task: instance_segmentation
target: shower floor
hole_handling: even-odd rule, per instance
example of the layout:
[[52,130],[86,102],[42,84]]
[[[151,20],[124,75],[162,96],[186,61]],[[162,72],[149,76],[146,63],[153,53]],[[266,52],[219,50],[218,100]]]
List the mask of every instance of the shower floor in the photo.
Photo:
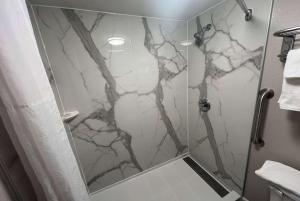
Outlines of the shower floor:
[[108,189],[95,193],[91,195],[91,201],[236,201],[240,196],[234,191],[229,192],[221,185],[210,177],[206,172],[189,157],[188,157],[178,159],[158,168],[114,186]]

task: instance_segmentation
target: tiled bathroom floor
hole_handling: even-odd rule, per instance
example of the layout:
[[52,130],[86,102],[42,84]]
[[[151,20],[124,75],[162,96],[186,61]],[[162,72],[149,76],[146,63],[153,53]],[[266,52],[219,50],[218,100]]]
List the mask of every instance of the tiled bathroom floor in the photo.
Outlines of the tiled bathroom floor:
[[233,191],[222,198],[186,163],[182,158],[169,163],[161,167],[148,172],[142,175],[129,180],[106,190],[95,193],[91,196],[91,201],[234,201],[239,198],[238,194]]

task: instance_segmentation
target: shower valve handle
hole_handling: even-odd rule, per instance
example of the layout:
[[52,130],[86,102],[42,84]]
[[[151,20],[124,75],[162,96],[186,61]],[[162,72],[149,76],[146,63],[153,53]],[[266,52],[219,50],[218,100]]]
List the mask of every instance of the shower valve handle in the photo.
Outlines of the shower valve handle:
[[209,103],[207,98],[203,98],[199,100],[199,107],[201,112],[208,112],[210,110],[211,106],[211,104]]

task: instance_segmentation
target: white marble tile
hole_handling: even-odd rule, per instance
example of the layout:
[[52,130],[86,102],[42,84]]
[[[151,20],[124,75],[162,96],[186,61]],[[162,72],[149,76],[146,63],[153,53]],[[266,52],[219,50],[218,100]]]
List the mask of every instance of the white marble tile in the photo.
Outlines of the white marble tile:
[[[67,111],[78,110],[80,114],[69,125],[76,147],[87,184],[91,192],[95,191],[185,153],[187,149],[187,133],[186,129],[187,107],[186,93],[187,89],[187,69],[186,48],[178,44],[187,38],[187,23],[183,21],[162,20],[75,10],[36,6],[35,11],[39,27],[46,49],[55,81],[63,104],[63,108]],[[112,46],[106,40],[113,35],[125,38],[125,44],[121,46]]]
[[[193,157],[200,163],[226,183],[228,187],[241,193],[244,180],[252,122],[262,63],[264,47],[266,40],[271,4],[271,0],[264,1],[254,0],[247,2],[248,6],[254,10],[254,16],[252,20],[247,23],[244,19],[244,15],[235,1],[227,1],[212,9],[189,21],[189,38],[194,40],[193,34],[197,32],[203,35],[202,40],[200,45],[196,43],[189,47],[189,105],[189,149]],[[209,112],[201,112],[198,104],[199,100],[206,97],[212,106]],[[206,31],[202,28],[209,24],[211,25],[211,29]]]
[[229,194],[222,198],[192,169],[181,159],[169,163],[161,167],[124,182],[109,189],[91,195],[91,201],[128,201],[126,200],[135,201],[166,201],[164,200],[173,201],[220,201],[224,200],[229,201],[234,201],[239,197],[237,193],[231,191]]
[[[217,7],[189,21],[189,38],[193,40],[193,35],[197,30],[197,18],[203,27],[209,23],[213,25],[211,30],[204,33],[204,43],[199,47],[193,44],[189,49],[188,59],[186,48],[180,45],[180,41],[187,40],[187,22],[107,14],[92,12],[35,6],[35,12],[42,37],[50,63],[45,63],[53,89],[57,88],[65,111],[78,110],[81,114],[67,126],[74,140],[82,169],[90,192],[106,187],[187,152],[187,147],[200,163],[223,180],[231,188],[240,192],[243,184],[255,101],[267,28],[268,17],[271,0],[263,1],[255,0],[246,3],[255,10],[253,20],[245,23],[243,14],[235,2],[228,0]],[[173,191],[167,183],[173,181],[175,185],[178,178],[171,168],[160,180],[166,180],[162,188],[161,195],[175,200],[179,197],[167,193]],[[208,98],[212,106],[208,114],[199,113],[198,101],[202,98]],[[108,44],[107,39],[113,36],[125,37],[125,45],[114,47]],[[185,185],[198,185],[192,178],[189,184],[178,183],[182,191],[180,195],[190,191]],[[188,103],[190,139],[187,143],[187,89],[189,101]],[[189,79],[187,88],[187,59],[189,64]]]

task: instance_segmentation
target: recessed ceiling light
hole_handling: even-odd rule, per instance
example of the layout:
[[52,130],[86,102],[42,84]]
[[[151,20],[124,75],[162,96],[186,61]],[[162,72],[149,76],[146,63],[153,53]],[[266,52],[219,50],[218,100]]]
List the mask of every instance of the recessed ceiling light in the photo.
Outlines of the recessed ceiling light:
[[191,40],[187,40],[183,41],[180,41],[180,45],[185,46],[189,46],[193,44],[193,41]]
[[119,46],[124,44],[125,42],[125,38],[121,37],[111,37],[107,39],[108,43],[113,46]]

